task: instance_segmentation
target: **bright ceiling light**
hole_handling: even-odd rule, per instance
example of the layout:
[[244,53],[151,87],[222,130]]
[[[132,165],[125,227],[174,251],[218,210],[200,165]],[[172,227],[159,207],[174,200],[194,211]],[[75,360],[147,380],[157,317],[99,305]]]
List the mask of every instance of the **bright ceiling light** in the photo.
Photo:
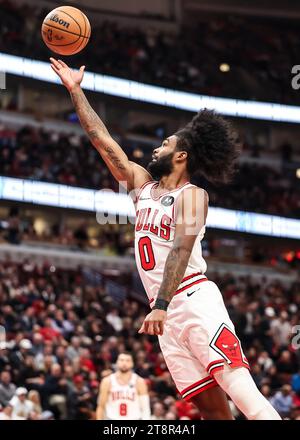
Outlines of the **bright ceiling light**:
[[229,72],[230,70],[230,65],[226,63],[221,63],[219,67],[220,71],[224,73]]

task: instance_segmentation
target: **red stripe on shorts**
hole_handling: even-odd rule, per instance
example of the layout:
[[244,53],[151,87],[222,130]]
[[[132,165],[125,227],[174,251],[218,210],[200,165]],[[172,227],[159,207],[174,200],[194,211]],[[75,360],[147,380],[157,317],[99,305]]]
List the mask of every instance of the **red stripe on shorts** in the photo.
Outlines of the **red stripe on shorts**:
[[224,359],[218,359],[220,360],[213,361],[207,366],[206,370],[209,374],[210,371],[209,371],[212,367],[213,366],[215,365],[218,366],[218,364],[222,363],[224,366],[224,361],[225,363]]
[[183,287],[175,292],[174,296],[189,288],[194,285],[205,281],[209,281],[208,280],[207,278],[202,278],[202,279],[192,282],[194,283],[188,284],[189,285]]
[[183,398],[185,401],[189,401],[190,400],[195,396],[208,389],[218,386],[218,383],[216,382],[212,382],[194,392]]
[[188,276],[182,279],[181,283],[180,284],[196,276],[201,275],[203,275],[199,272],[197,273],[195,273]]
[[186,388],[182,391],[180,393],[183,399],[187,400],[199,393],[207,389],[217,385],[217,382],[210,376],[207,377],[193,384]]
[[186,392],[191,391],[196,387],[212,379],[210,378],[212,377],[209,376],[205,377],[206,378],[199,380],[201,381],[196,382],[193,384],[189,386],[180,392],[180,394],[185,394]]

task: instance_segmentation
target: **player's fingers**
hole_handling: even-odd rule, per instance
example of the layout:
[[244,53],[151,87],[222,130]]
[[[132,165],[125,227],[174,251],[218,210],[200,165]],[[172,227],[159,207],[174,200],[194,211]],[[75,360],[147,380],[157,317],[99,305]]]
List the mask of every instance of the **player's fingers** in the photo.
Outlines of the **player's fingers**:
[[54,65],[58,70],[61,66],[57,60],[51,57],[50,60],[53,65]]
[[81,66],[80,68],[80,72],[82,72],[83,73],[85,69],[86,66]]
[[147,333],[148,325],[147,321],[144,321],[140,330],[139,333]]
[[154,321],[154,326],[153,324],[154,329],[154,333],[155,335],[159,335],[160,333],[160,328],[159,321]]
[[52,63],[51,66],[52,70],[53,69],[55,73],[59,75],[59,71]]
[[152,335],[156,334],[154,332],[154,321],[150,321],[147,329],[147,334]]
[[144,321],[144,332],[147,333],[148,333],[149,329],[150,322],[148,321]]
[[141,327],[138,332],[139,333],[143,333],[145,330],[145,324],[144,321]]
[[59,59],[58,62],[63,66],[61,67],[66,67],[67,69],[68,65],[66,63]]
[[163,335],[164,326],[164,322],[162,321],[160,321],[159,324],[159,335]]

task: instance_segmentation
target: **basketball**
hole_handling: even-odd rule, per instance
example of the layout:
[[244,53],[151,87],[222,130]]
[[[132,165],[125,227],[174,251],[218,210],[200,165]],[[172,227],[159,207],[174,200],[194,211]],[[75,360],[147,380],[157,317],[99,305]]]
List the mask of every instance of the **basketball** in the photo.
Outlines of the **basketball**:
[[73,55],[84,49],[88,42],[91,34],[91,27],[88,19],[85,14],[75,7],[67,6],[62,6],[52,10],[44,19],[41,30],[42,36],[44,42],[50,50],[61,55]]

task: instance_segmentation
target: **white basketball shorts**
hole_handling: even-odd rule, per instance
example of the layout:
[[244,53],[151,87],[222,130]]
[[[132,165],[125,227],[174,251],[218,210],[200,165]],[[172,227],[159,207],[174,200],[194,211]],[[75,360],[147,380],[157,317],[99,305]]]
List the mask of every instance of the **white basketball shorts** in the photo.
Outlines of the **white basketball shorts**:
[[208,279],[203,275],[196,274],[185,278],[177,290],[169,305],[163,335],[159,337],[160,346],[168,368],[183,399],[188,400],[201,392],[218,385],[214,377],[214,373],[223,368],[225,361],[231,368],[240,367],[250,368],[248,362],[243,352],[240,341],[236,335],[234,326],[225,307],[221,293],[216,284]]

